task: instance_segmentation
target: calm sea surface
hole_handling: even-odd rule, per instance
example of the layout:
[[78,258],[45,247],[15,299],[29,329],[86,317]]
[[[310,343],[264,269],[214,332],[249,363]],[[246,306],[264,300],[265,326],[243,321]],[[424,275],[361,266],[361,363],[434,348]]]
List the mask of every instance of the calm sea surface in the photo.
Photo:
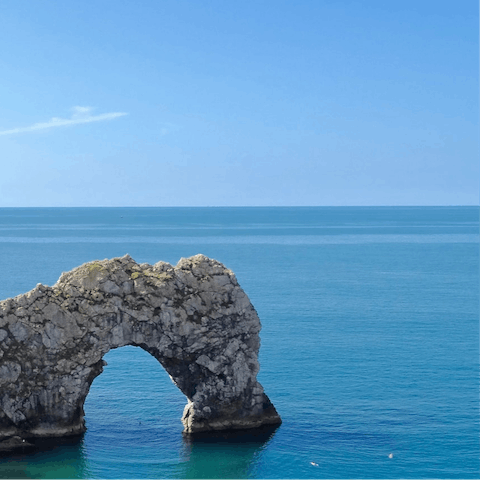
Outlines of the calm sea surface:
[[26,292],[39,283],[53,285],[61,273],[88,261],[130,254],[138,263],[165,260],[175,265],[180,258],[202,253],[222,262],[234,271],[262,320],[259,380],[285,422],[269,438],[189,442],[183,435],[180,419],[186,400],[157,361],[138,347],[124,347],[106,354],[107,368],[93,383],[85,405],[88,430],[83,438],[39,453],[0,458],[0,477],[69,478],[479,478],[479,211],[477,207],[352,208],[326,208],[0,208],[0,300]]

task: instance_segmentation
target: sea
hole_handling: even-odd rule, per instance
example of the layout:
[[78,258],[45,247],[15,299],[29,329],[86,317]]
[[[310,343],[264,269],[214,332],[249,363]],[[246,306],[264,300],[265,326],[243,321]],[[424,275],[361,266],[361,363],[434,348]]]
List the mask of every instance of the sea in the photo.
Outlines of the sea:
[[202,253],[223,263],[232,270],[255,307],[262,323],[259,380],[284,421],[281,426],[265,435],[223,436],[193,439],[182,434],[181,416],[186,400],[157,361],[139,347],[128,346],[107,352],[105,371],[94,380],[85,403],[87,431],[82,437],[47,443],[38,451],[0,457],[0,478],[90,478],[94,479],[139,478],[255,478],[384,479],[456,478],[471,479],[480,478],[479,379],[479,207],[345,207],[153,208],[0,208],[0,300],[29,291],[38,283],[53,285],[62,273],[88,261],[130,255],[139,263],[165,261],[175,265],[180,258]]

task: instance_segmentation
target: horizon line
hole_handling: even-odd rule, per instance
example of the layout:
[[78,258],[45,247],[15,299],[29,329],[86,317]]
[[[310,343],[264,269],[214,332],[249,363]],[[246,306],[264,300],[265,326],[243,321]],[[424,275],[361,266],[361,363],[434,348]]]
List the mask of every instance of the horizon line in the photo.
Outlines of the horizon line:
[[158,205],[144,205],[140,206],[136,205],[116,205],[112,206],[104,205],[99,205],[91,206],[86,205],[64,206],[9,206],[0,206],[0,208],[86,208],[169,208],[392,208],[396,207],[403,208],[421,208],[454,207],[476,207],[480,208],[480,205],[472,204],[449,204],[427,205],[417,204],[419,205],[390,205],[386,204],[384,205],[178,205],[174,206]]

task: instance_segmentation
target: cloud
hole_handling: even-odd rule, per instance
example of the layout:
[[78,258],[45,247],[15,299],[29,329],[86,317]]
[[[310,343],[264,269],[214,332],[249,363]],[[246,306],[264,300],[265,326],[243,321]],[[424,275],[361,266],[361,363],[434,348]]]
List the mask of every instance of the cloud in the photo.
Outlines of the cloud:
[[54,117],[49,120],[50,121],[38,123],[25,127],[20,127],[12,129],[0,131],[0,135],[7,135],[47,129],[57,127],[80,124],[102,121],[114,119],[128,114],[124,112],[114,112],[97,115],[92,115],[93,107],[88,107],[76,106],[72,108],[73,113],[69,119]]

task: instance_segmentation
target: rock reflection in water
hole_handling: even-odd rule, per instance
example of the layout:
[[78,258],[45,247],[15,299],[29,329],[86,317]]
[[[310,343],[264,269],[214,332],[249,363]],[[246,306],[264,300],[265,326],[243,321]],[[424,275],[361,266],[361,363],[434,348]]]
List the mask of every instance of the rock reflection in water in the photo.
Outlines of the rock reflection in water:
[[179,471],[181,478],[246,478],[250,477],[261,457],[262,452],[274,436],[278,426],[265,426],[257,429],[243,430],[224,432],[207,432],[195,434],[183,434],[184,446],[182,454],[182,467]]
[[61,479],[70,478],[91,478],[91,474],[89,470],[83,440],[83,435],[65,438],[45,438],[30,440],[35,444],[35,449],[29,452],[4,455],[0,458],[0,478],[57,478]]

